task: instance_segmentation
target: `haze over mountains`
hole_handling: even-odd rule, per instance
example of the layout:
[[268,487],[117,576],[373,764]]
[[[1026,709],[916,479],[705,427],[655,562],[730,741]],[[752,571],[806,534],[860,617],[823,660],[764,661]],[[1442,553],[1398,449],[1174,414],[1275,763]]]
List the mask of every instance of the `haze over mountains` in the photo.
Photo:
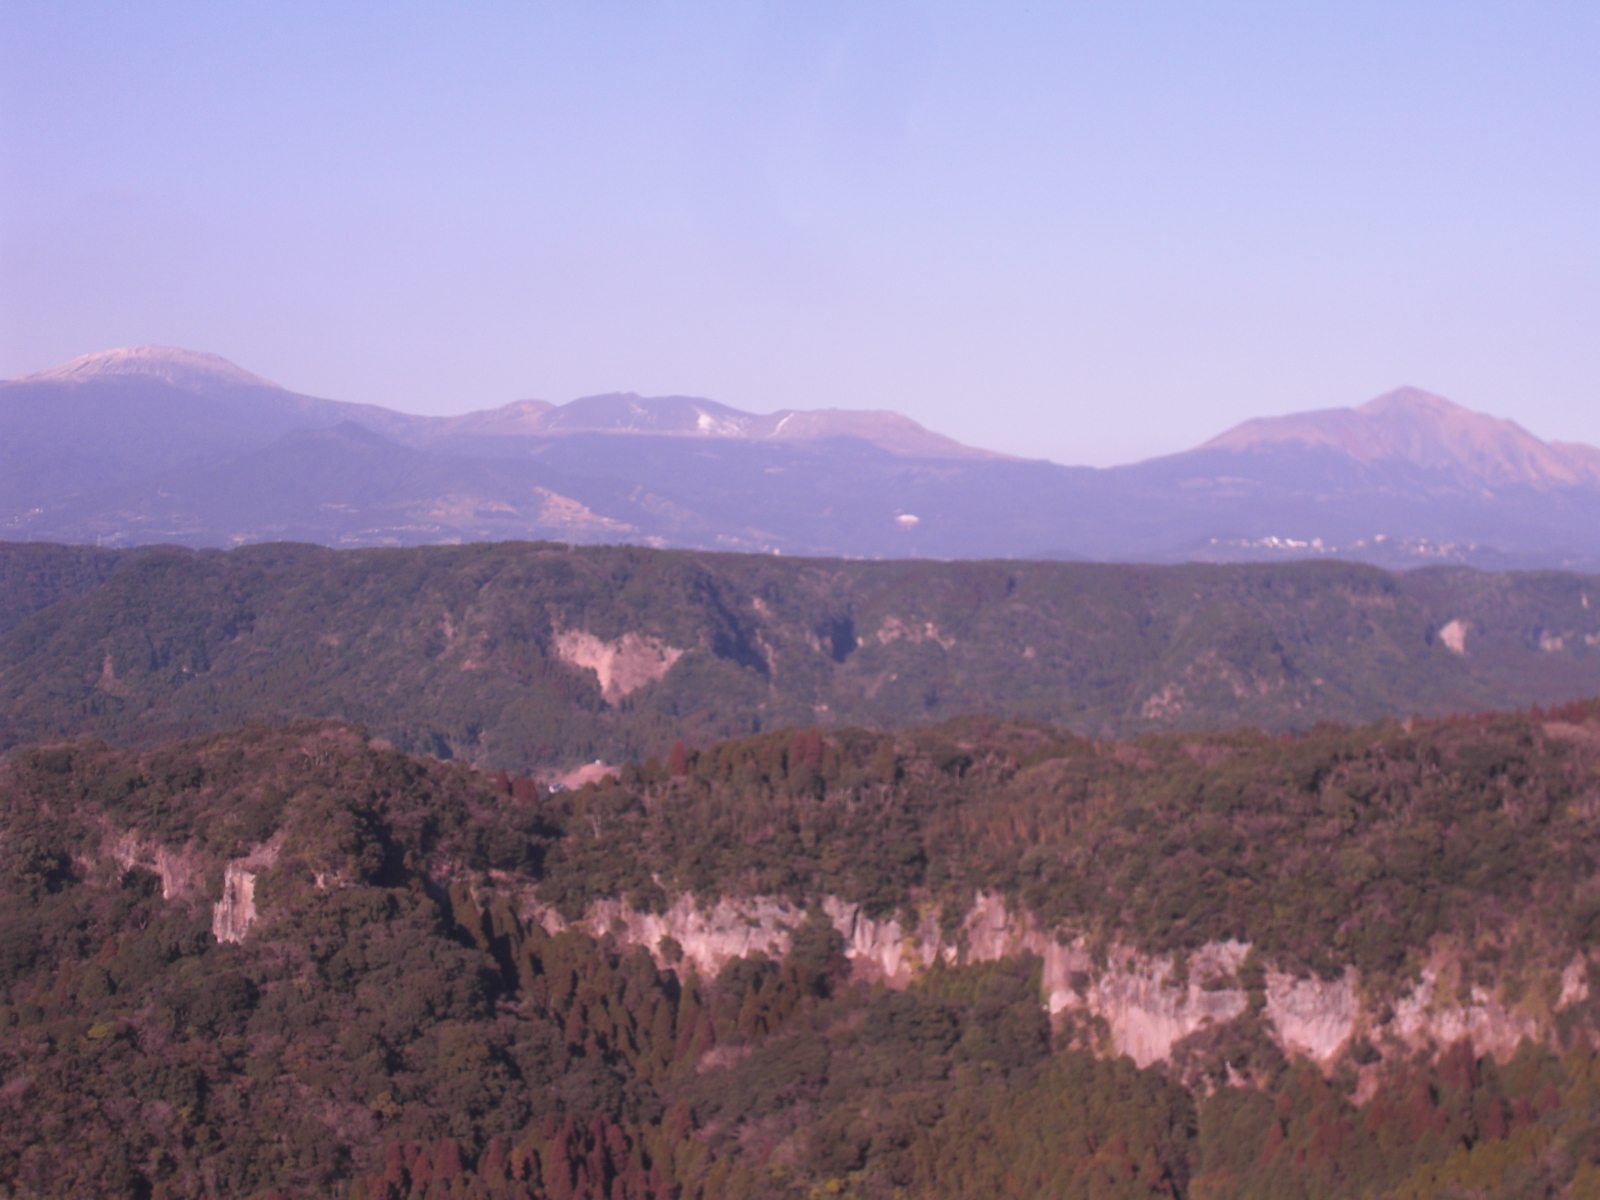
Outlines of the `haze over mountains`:
[[1191,451],[1106,470],[1021,460],[965,446],[893,412],[787,411],[762,416],[690,397],[592,396],[558,406],[531,399],[456,417],[428,417],[295,394],[214,355],[153,346],[100,352],[0,385],[0,536],[10,540],[221,546],[282,539],[361,547],[522,538],[859,557],[1042,557],[1161,562],[1341,557],[1400,567],[1445,561],[1487,567],[1591,567],[1600,562],[1600,449],[1538,439],[1519,426],[1406,387],[1359,406],[1248,421]]

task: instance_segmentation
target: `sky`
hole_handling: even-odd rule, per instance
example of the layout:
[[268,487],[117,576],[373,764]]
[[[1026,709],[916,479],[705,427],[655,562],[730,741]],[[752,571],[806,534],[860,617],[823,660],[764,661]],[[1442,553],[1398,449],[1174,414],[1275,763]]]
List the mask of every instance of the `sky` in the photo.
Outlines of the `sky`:
[[115,346],[155,343],[215,352],[298,392],[436,414],[613,391],[706,396],[747,410],[892,408],[972,445],[1102,466],[1185,449],[1248,417],[1358,403],[1405,383],[1521,423],[1540,436],[1600,444],[1600,4],[1586,3],[1074,3],[676,2],[268,4],[0,0],[0,378]]

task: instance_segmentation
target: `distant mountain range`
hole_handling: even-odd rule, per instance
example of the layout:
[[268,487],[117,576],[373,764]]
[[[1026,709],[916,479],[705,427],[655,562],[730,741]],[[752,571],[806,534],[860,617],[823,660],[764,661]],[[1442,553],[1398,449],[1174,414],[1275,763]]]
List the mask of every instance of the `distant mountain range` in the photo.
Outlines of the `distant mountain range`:
[[600,395],[557,406],[533,399],[456,417],[428,417],[295,394],[212,354],[148,346],[98,353],[0,385],[0,537],[11,540],[215,546],[290,539],[336,546],[403,545],[522,538],[854,557],[1063,558],[1164,562],[1338,557],[1400,567],[1441,561],[1493,567],[1600,566],[1600,449],[1538,439],[1512,422],[1474,412],[1408,387],[1359,406],[1249,421],[1188,452],[1102,470],[1018,459],[962,445],[896,413],[828,409],[753,415],[706,399]]

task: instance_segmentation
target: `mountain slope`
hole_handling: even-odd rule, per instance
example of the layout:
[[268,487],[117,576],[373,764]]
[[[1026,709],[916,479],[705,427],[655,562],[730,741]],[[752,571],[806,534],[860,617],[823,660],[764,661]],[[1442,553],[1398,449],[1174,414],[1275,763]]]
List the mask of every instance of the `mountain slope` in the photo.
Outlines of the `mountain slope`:
[[296,430],[265,446],[216,462],[191,463],[166,469],[148,480],[100,490],[23,524],[34,534],[76,528],[106,544],[155,543],[225,546],[271,538],[338,545],[409,544],[522,537],[530,534],[581,541],[638,539],[649,533],[631,523],[598,515],[566,492],[579,491],[631,516],[639,506],[603,483],[575,484],[544,463],[528,464],[421,451],[378,436],[363,425],[347,421],[330,427]]
[[18,526],[30,513],[110,487],[130,484],[164,470],[218,459],[256,448],[297,429],[326,427],[346,420],[370,418],[374,408],[295,395],[216,356],[159,347],[137,347],[88,355],[57,368],[0,383],[0,525]]

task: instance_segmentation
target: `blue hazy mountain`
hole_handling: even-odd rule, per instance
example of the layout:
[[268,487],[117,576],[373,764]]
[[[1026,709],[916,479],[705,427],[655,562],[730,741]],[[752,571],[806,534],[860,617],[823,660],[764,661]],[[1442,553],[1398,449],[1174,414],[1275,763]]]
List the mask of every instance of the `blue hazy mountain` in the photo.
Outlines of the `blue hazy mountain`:
[[1110,469],[1070,467],[967,447],[895,413],[830,409],[754,414],[695,397],[590,396],[561,405],[529,400],[455,417],[429,417],[299,395],[213,355],[154,346],[107,351],[0,385],[0,537],[16,540],[220,546],[279,539],[352,546],[524,538],[861,557],[1041,557],[1149,561],[1346,557],[1397,566],[1449,561],[1485,566],[1590,566],[1600,561],[1600,450],[1540,440],[1518,426],[1406,387],[1359,406],[1248,421],[1191,451]]

